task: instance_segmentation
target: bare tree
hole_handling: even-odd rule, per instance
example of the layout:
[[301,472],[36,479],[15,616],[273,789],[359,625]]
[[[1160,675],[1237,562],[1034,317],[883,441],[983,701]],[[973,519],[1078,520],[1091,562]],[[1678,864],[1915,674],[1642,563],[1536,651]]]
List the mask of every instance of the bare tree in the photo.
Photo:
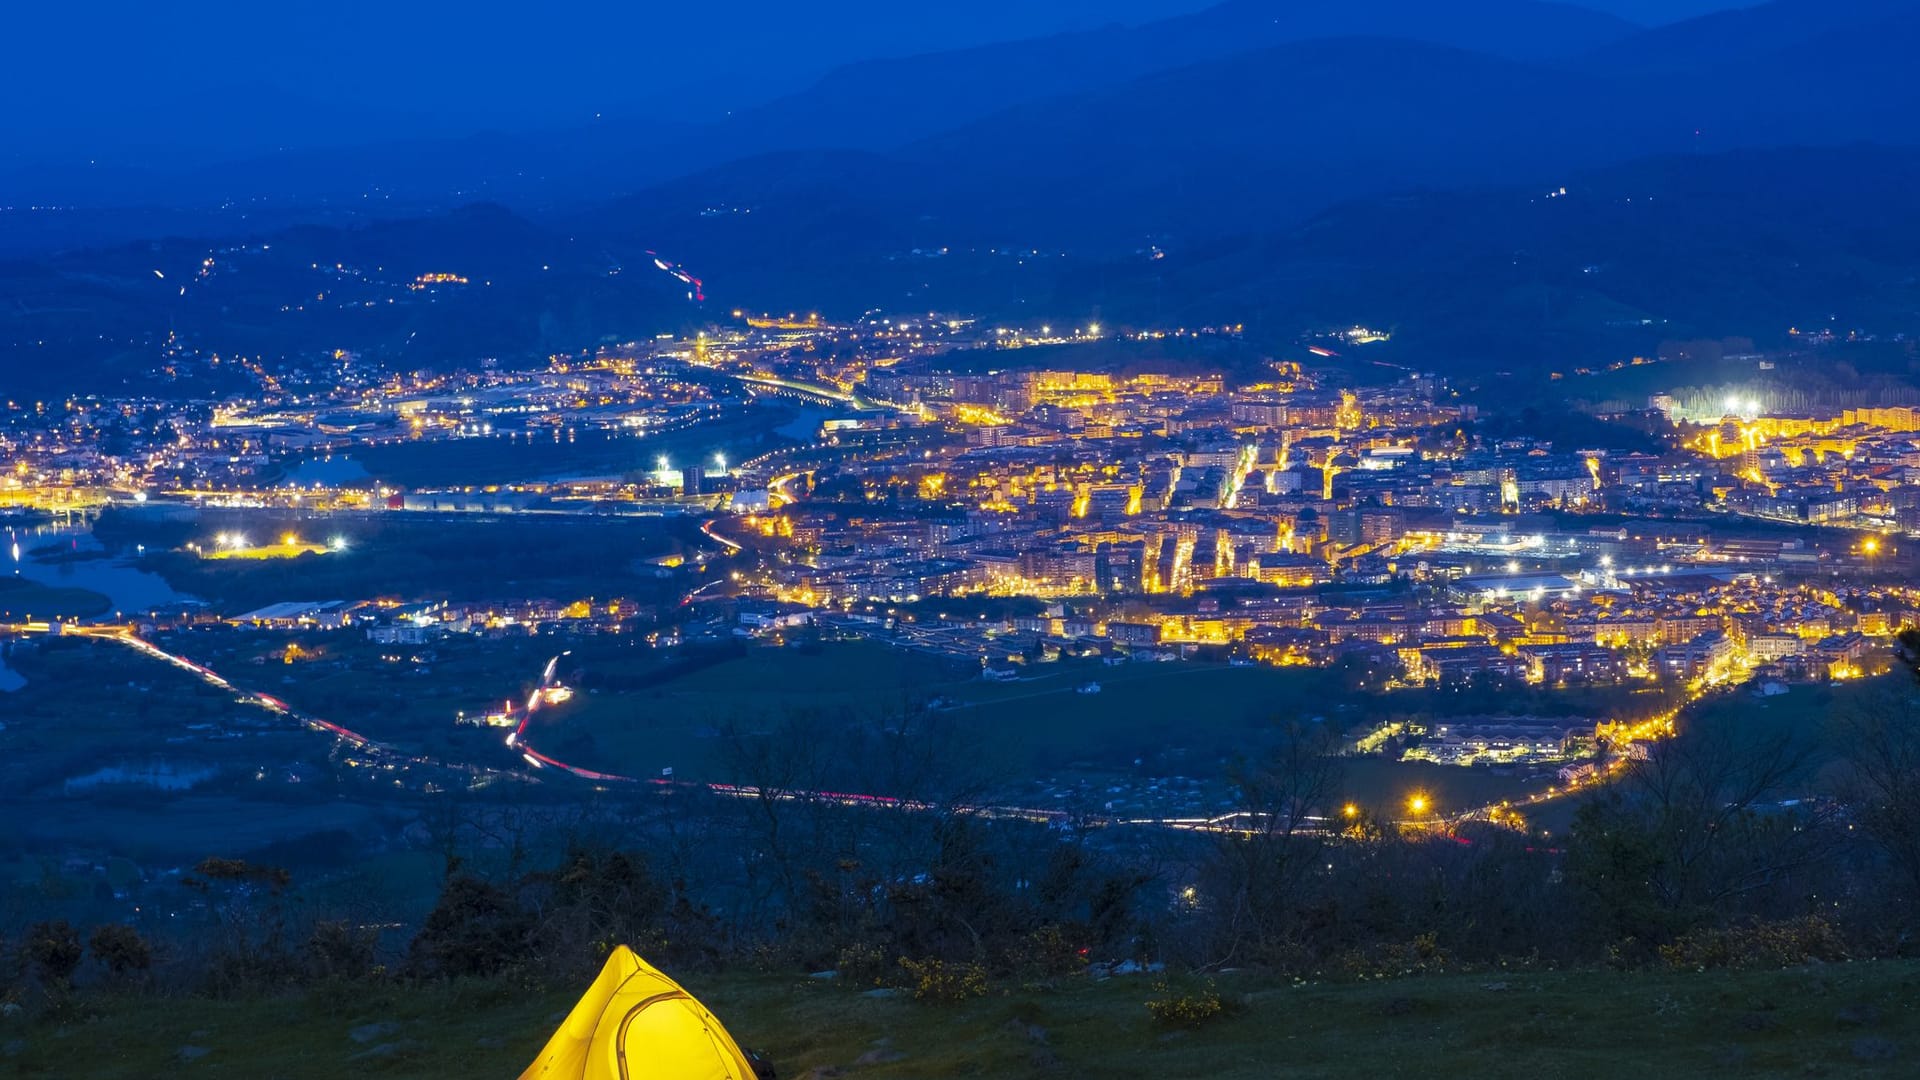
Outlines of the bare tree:
[[1618,942],[1629,941],[1644,949],[1696,927],[1744,915],[1772,917],[1801,913],[1818,889],[1817,869],[1837,855],[1831,804],[1806,798],[1813,743],[1791,733],[1766,734],[1717,727],[1695,729],[1659,744],[1612,789],[1581,808],[1568,849],[1567,875],[1594,908],[1592,925]]
[[752,731],[736,721],[723,729],[725,767],[751,806],[752,827],[757,849],[748,863],[749,877],[763,883],[757,898],[762,906],[771,899],[789,911],[801,901],[808,855],[820,852],[815,802],[819,799],[836,742],[829,724],[817,712],[789,711],[769,731]]
[[1911,916],[1920,908],[1920,705],[1910,687],[1889,691],[1838,713],[1835,726],[1842,756],[1849,767],[1840,788],[1860,827],[1885,856],[1897,876],[1898,896],[1891,898]]
[[1277,742],[1263,758],[1243,763],[1232,772],[1241,794],[1241,810],[1221,842],[1221,858],[1213,864],[1219,879],[1208,888],[1209,902],[1217,904],[1219,935],[1216,964],[1266,955],[1291,946],[1303,891],[1311,868],[1319,864],[1329,837],[1325,822],[1343,776],[1333,733],[1323,724],[1294,720],[1281,725]]

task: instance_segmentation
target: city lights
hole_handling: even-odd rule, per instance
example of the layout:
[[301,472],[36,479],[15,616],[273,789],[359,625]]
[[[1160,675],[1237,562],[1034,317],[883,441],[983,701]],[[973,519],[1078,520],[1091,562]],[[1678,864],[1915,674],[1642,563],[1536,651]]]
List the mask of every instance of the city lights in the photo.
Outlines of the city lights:
[[1473,1076],[1920,1073],[1912,989],[1920,906],[1920,216],[1920,1],[1314,6],[1198,0],[1052,11],[1061,5],[552,5],[512,12],[201,5],[22,4],[0,232],[0,766],[11,830],[0,890],[0,1050],[32,1074],[718,1075]]

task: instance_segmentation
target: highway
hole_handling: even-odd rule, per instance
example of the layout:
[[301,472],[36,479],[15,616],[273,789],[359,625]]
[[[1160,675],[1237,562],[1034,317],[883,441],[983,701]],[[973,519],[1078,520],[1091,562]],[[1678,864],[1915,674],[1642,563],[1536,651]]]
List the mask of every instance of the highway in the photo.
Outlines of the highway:
[[[256,706],[317,732],[330,735],[365,754],[390,758],[393,762],[448,769],[472,775],[516,775],[510,771],[465,763],[443,762],[416,755],[328,720],[294,708],[272,695],[239,687],[209,667],[156,646],[123,625],[61,625],[58,630],[46,623],[0,624],[0,634],[60,633],[114,642],[186,672],[215,688],[235,694],[239,701]],[[588,769],[547,755],[529,744],[528,728],[543,699],[535,692],[518,727],[506,737],[506,746],[516,751],[534,772],[551,769],[599,785],[641,785],[703,791],[721,797],[833,803],[853,807],[885,808],[920,812],[942,810],[940,805],[887,795],[799,789],[770,791],[749,785],[634,777]],[[997,804],[970,804],[951,807],[951,811],[987,819],[1019,820],[1061,826],[1103,827],[1132,826],[1184,831],[1260,835],[1268,829],[1264,815],[1242,811],[1208,818],[1130,817],[1073,814],[1065,811]],[[1510,826],[1517,824],[1518,807],[1531,807],[1574,794],[1604,782],[1628,767],[1628,758],[1616,758],[1584,782],[1558,785],[1520,801],[1495,803],[1448,815],[1437,814],[1387,821],[1391,825],[1447,831],[1471,821]],[[1638,725],[1629,735],[1651,737],[1670,736],[1679,708]],[[1325,817],[1303,817],[1305,833],[1340,831],[1338,822]],[[1690,690],[1688,702],[1704,697],[1704,687]],[[542,686],[551,681],[552,662],[542,676]]]
[[736,553],[744,549],[742,545],[714,531],[714,525],[718,519],[709,519],[700,526],[700,530],[705,536],[726,548],[729,553]]
[[[1190,832],[1261,835],[1269,830],[1267,815],[1238,811],[1209,818],[1135,817],[1078,814],[1065,811],[1000,804],[959,804],[951,807],[888,795],[800,789],[769,790],[754,786],[657,778],[639,778],[585,769],[540,752],[528,744],[527,731],[541,698],[535,693],[519,726],[507,738],[507,746],[518,751],[532,768],[551,768],[598,784],[628,784],[703,791],[721,797],[831,803],[851,807],[879,808],[921,812],[944,810],[990,820],[1016,820],[1066,827],[1140,827]],[[1337,833],[1346,827],[1336,819],[1308,814],[1292,832],[1303,835]],[[1388,823],[1407,827],[1432,828],[1471,819],[1469,814],[1451,818],[1416,818]],[[1479,819],[1498,822],[1498,817]]]
[[241,703],[258,707],[316,732],[329,735],[370,757],[390,759],[389,764],[406,764],[445,769],[474,776],[513,776],[511,772],[471,764],[441,761],[414,754],[320,717],[301,711],[272,695],[239,687],[212,669],[188,658],[162,649],[141,637],[129,626],[113,624],[99,625],[62,624],[57,631],[47,623],[0,624],[0,633],[10,632],[18,634],[55,633],[113,642],[188,673],[210,686],[234,694]]
[[732,374],[733,378],[750,387],[759,387],[786,392],[794,396],[813,399],[826,404],[843,404],[862,411],[876,411],[886,406],[863,398],[858,395],[832,387],[769,376]]

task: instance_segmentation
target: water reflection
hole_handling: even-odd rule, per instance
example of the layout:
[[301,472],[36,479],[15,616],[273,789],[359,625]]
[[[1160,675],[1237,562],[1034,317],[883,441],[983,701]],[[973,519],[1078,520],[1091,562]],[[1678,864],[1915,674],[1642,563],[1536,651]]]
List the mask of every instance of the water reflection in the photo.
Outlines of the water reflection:
[[175,591],[162,577],[134,566],[138,551],[109,551],[93,534],[90,525],[46,524],[7,528],[7,552],[11,556],[8,569],[17,577],[51,587],[86,589],[106,596],[111,604],[107,619],[115,612],[144,613],[198,601]]

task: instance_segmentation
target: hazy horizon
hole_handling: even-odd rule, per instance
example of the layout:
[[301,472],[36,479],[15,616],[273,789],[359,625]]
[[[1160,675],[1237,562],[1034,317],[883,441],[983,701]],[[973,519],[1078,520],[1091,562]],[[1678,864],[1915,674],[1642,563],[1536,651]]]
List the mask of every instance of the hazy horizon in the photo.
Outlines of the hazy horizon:
[[[154,167],[227,160],[268,152],[571,127],[599,120],[672,124],[703,121],[796,90],[843,64],[1122,23],[1133,24],[1214,6],[1211,0],[1051,0],[1041,5],[992,0],[966,5],[919,5],[907,12],[875,0],[834,0],[806,8],[755,0],[720,16],[693,9],[645,9],[579,2],[543,7],[535,21],[514,4],[432,2],[395,7],[359,3],[267,6],[212,0],[185,9],[109,0],[83,8],[47,5],[13,13],[16,40],[27,43],[0,73],[0,93],[27,106],[11,110],[1,163],[17,168],[84,165]],[[1739,5],[1725,0],[1592,0],[1579,5],[1651,24]]]

